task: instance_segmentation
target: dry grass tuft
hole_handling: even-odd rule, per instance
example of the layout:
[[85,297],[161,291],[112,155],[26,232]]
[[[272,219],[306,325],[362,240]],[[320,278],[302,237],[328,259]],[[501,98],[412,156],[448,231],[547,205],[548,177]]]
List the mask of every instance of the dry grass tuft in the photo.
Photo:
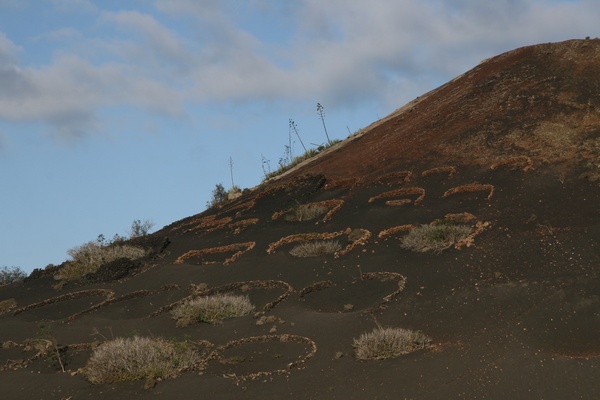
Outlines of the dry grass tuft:
[[136,336],[131,338],[118,338],[102,344],[96,348],[82,372],[91,383],[98,384],[109,384],[117,382],[130,381],[142,379],[156,380],[173,378],[185,371],[203,368],[207,358],[190,344],[186,342],[174,342],[159,338],[149,338]]
[[438,253],[460,242],[468,237],[472,232],[472,228],[465,225],[456,225],[445,221],[438,223],[434,223],[413,228],[401,240],[401,247],[405,249],[420,252],[426,252],[430,251]]
[[195,298],[179,305],[171,311],[171,315],[176,321],[177,327],[184,327],[198,322],[219,323],[226,319],[243,316],[252,312],[255,308],[250,302],[248,296],[243,296],[228,294],[217,294],[213,295]]
[[336,253],[337,251],[341,250],[342,246],[336,241],[314,241],[300,244],[291,249],[289,253],[293,256],[298,257],[314,257],[323,256]]
[[108,246],[104,246],[97,242],[91,241],[82,245],[69,250],[68,254],[72,257],[72,261],[68,262],[59,270],[54,279],[70,281],[78,280],[90,273],[97,271],[101,266],[116,260],[123,258],[134,260],[144,257],[148,253],[144,249],[134,246],[113,244]]
[[378,327],[371,332],[363,333],[358,339],[354,339],[353,345],[356,357],[361,360],[380,360],[394,358],[422,349],[429,347],[431,339],[419,331],[415,331],[399,328],[386,328]]
[[2,301],[0,301],[0,315],[4,314],[12,310],[12,309],[16,308],[17,303],[15,299],[14,298],[10,298]]
[[316,203],[314,204],[303,204],[293,208],[285,213],[283,218],[287,221],[299,222],[311,220],[316,218],[328,211],[328,207]]

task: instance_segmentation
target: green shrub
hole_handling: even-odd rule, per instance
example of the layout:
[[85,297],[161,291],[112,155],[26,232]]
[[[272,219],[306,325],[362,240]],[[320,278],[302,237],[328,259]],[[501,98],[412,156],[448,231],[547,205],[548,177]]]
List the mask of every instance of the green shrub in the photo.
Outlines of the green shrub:
[[451,223],[433,223],[428,225],[424,225],[411,229],[408,234],[401,239],[401,247],[405,249],[420,252],[426,252],[431,251],[439,253],[469,236],[472,232],[471,227],[464,225],[455,225]]
[[131,338],[118,338],[104,343],[97,347],[88,361],[82,372],[91,383],[98,384],[106,384],[143,379],[163,379],[175,377],[183,371],[196,369],[201,367],[205,361],[203,355],[186,342],[174,342],[159,338],[149,338],[136,336]]
[[6,285],[14,282],[22,280],[28,276],[20,267],[11,267],[3,266],[0,270],[0,286]]
[[399,328],[386,328],[378,327],[371,332],[362,334],[358,339],[354,339],[353,345],[356,357],[362,360],[379,360],[399,357],[414,351],[426,348],[430,345],[431,339],[419,331],[415,331]]
[[215,295],[199,297],[183,303],[172,310],[171,315],[177,322],[177,327],[184,327],[199,322],[218,323],[226,319],[243,316],[248,314],[254,310],[254,306],[250,302],[248,296],[244,296],[228,294],[215,294]]
[[113,244],[106,246],[101,245],[98,241],[91,241],[67,251],[73,260],[65,264],[54,278],[64,280],[77,280],[88,274],[96,271],[103,265],[121,258],[125,258],[133,260],[141,258],[146,255],[146,250],[139,247],[131,246],[127,245]]
[[289,253],[293,256],[298,257],[314,257],[327,255],[332,254],[340,250],[341,250],[341,245],[336,241],[313,241],[311,242],[303,243],[292,248]]
[[284,219],[287,221],[292,221],[296,222],[307,221],[315,218],[327,212],[328,208],[322,205],[316,204],[308,204],[304,205],[300,205],[294,208],[284,215]]
[[221,183],[215,185],[215,188],[212,193],[212,197],[211,200],[206,203],[208,209],[209,208],[215,207],[227,201],[228,195],[228,193],[224,187]]

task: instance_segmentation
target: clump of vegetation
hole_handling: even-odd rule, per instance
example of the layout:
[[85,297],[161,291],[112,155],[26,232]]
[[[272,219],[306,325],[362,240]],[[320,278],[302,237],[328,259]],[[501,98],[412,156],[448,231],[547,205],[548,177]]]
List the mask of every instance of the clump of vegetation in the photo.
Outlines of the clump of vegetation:
[[98,241],[91,241],[67,251],[72,258],[72,261],[66,263],[59,271],[55,278],[61,280],[71,281],[80,279],[87,274],[97,271],[101,266],[116,260],[123,258],[134,260],[144,257],[147,253],[144,249],[139,247],[115,243],[104,245]]
[[407,354],[414,351],[426,348],[430,345],[432,339],[422,333],[423,332],[399,328],[389,328],[377,327],[372,332],[364,333],[357,339],[354,339],[353,345],[356,357],[362,360],[378,360],[394,358]]
[[222,204],[233,198],[237,197],[243,192],[239,187],[234,185],[228,190],[220,183],[215,185],[215,189],[213,190],[211,200],[206,203],[207,208],[212,208],[217,207]]
[[20,267],[11,267],[3,266],[0,270],[0,286],[6,285],[22,280],[28,276]]
[[154,380],[172,378],[187,370],[193,370],[201,367],[204,362],[204,357],[188,343],[168,341],[161,338],[149,338],[136,336],[131,338],[118,338],[104,343],[96,348],[82,372],[91,383],[98,384],[109,384],[117,382],[130,381],[142,379],[150,379]]
[[211,208],[219,205],[227,200],[227,192],[223,185],[223,184],[220,183],[215,185],[215,189],[213,190],[211,200],[207,202],[207,208]]
[[328,207],[318,204],[303,204],[293,208],[288,212],[284,216],[284,220],[289,221],[298,222],[311,220],[327,212],[329,209]]
[[12,298],[0,301],[0,315],[4,314],[16,307],[17,303],[15,299],[13,298]]
[[401,247],[405,249],[420,252],[426,252],[430,251],[438,253],[467,238],[472,232],[472,228],[466,225],[459,225],[455,224],[451,221],[443,220],[445,221],[437,221],[428,225],[421,225],[410,230],[408,234],[401,239]]
[[226,319],[243,316],[252,312],[255,308],[251,303],[248,296],[235,295],[225,293],[206,296],[196,298],[183,303],[172,310],[171,315],[176,321],[177,327],[184,327],[198,322],[219,323]]
[[142,237],[148,235],[150,231],[154,225],[154,221],[146,220],[143,222],[140,220],[134,220],[129,231],[129,237],[132,238]]
[[293,256],[298,257],[315,257],[327,255],[336,253],[338,251],[342,248],[338,241],[313,241],[300,244],[291,249],[289,253]]
[[[285,159],[282,159],[279,164],[279,168],[274,171],[265,173],[265,180],[272,178],[281,174],[289,170],[303,162],[317,155],[326,149],[342,141],[338,139],[333,139],[325,144],[320,146],[316,150],[315,148],[311,148],[305,151],[302,155],[295,157],[288,163],[285,162]],[[263,159],[263,166],[267,162],[268,164],[268,160]]]

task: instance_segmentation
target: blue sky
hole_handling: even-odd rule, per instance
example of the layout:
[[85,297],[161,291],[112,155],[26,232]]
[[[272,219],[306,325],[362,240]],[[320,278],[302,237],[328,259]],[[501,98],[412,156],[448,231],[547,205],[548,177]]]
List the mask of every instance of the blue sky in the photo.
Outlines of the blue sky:
[[[155,229],[204,210],[216,183],[231,186],[229,159],[233,160],[234,183],[241,187],[255,187],[263,178],[262,157],[268,158],[273,169],[284,155],[290,117],[296,122],[304,144],[322,144],[326,139],[315,107],[318,101],[324,106],[329,136],[340,139],[382,117],[411,100],[477,65],[481,60],[522,45],[599,36],[600,2],[593,0],[568,1],[548,0],[293,0],[0,0],[0,266],[18,266],[28,271],[67,260],[67,250],[102,235],[126,234],[133,219],[154,221]],[[298,142],[293,144],[294,156],[302,152]]]

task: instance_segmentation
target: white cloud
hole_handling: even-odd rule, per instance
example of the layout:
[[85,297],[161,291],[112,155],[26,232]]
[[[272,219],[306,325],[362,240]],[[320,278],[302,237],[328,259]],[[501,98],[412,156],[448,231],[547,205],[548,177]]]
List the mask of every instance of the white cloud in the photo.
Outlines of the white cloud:
[[[472,67],[483,59],[522,45],[596,35],[600,3],[590,0],[565,2],[553,0],[502,0],[491,2],[476,0],[407,0],[401,1],[375,0],[305,0],[284,4],[263,0],[244,2],[229,0],[156,0],[154,14],[131,11],[101,12],[98,25],[112,34],[95,37],[81,37],[82,32],[67,27],[48,33],[48,38],[73,38],[86,44],[68,52],[56,51],[54,59],[38,67],[22,66],[17,59],[23,51],[0,32],[0,118],[13,121],[40,120],[50,124],[63,136],[76,136],[99,129],[98,111],[104,108],[128,106],[172,116],[183,116],[185,102],[278,101],[301,99],[317,100],[339,106],[377,101],[393,108]],[[87,7],[94,4],[83,0],[53,0],[55,5]],[[258,23],[247,18],[264,12],[269,16]]]

